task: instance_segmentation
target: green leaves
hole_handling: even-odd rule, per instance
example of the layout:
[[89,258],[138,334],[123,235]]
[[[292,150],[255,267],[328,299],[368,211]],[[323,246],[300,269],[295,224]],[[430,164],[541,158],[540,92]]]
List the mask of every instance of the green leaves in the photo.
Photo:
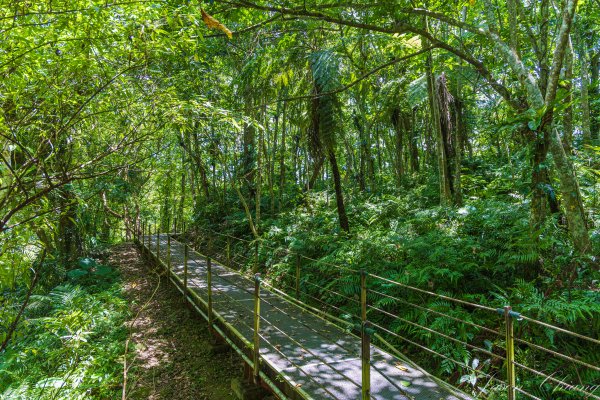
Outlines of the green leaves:
[[324,93],[336,90],[340,87],[340,61],[336,53],[331,50],[322,50],[309,54],[309,61],[313,77],[318,86],[321,93]]
[[127,304],[120,294],[120,289],[117,285],[109,286],[100,291],[93,289],[93,294],[84,286],[63,285],[54,288],[47,295],[35,295],[31,304],[26,310],[27,323],[23,324],[7,351],[0,355],[0,396],[10,398],[90,398],[89,388],[94,387],[94,398],[112,398],[120,396],[120,384],[123,372],[121,358],[123,354],[126,331],[123,324],[127,316]]

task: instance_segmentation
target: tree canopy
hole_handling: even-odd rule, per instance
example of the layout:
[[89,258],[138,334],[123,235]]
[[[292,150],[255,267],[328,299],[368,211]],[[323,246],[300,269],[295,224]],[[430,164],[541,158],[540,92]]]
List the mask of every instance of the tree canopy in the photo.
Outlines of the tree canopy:
[[[0,339],[8,341],[29,288],[39,281],[49,288],[61,281],[80,259],[123,238],[131,239],[148,222],[161,231],[183,231],[199,243],[208,243],[205,227],[283,249],[293,249],[313,258],[370,269],[414,285],[484,302],[506,301],[597,338],[600,322],[598,300],[598,255],[600,251],[600,2],[596,0],[563,0],[347,1],[300,1],[50,0],[30,2],[0,1],[0,302],[9,305],[1,310]],[[266,247],[260,251],[260,265],[244,261],[240,268],[264,270],[276,275],[293,261]],[[471,365],[473,355],[419,333],[419,338],[442,353]],[[455,384],[466,386],[466,371],[444,362],[435,372]],[[340,276],[338,291],[354,296],[357,283]],[[548,333],[536,332],[558,347],[576,349],[577,343],[555,343]],[[599,352],[584,348],[582,357],[597,363]],[[472,382],[470,390],[483,396],[482,383]],[[552,398],[542,387],[535,395]],[[449,330],[438,317],[431,322]],[[327,270],[315,277],[327,282]],[[242,259],[246,249],[232,249]],[[324,297],[332,305],[341,300]],[[472,318],[457,311],[456,318]]]

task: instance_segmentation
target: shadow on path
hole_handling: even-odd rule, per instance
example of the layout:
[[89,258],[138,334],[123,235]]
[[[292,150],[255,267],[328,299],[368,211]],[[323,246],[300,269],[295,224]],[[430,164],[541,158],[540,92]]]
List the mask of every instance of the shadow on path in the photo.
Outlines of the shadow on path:
[[181,294],[174,288],[163,274],[142,261],[140,254],[132,243],[114,247],[111,256],[111,264],[117,266],[122,274],[124,293],[130,303],[131,317],[127,324],[130,328],[130,339],[127,363],[133,366],[129,369],[127,387],[128,399],[181,399],[226,400],[235,398],[230,388],[230,378],[239,375],[240,362],[233,352],[215,355],[209,354],[209,335],[206,322],[185,306]]

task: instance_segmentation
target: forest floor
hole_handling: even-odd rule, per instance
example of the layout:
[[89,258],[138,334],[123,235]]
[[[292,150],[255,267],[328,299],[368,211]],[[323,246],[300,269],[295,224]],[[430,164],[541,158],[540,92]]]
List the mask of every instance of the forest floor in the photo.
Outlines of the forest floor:
[[132,318],[127,323],[129,330],[128,364],[132,365],[127,377],[127,399],[187,399],[220,400],[235,399],[230,387],[230,379],[240,374],[240,362],[234,352],[216,355],[209,353],[210,336],[205,321],[185,305],[181,294],[168,280],[165,275],[143,261],[140,254],[133,244],[124,244],[114,247],[109,261],[119,269],[122,277],[125,296],[130,304]]

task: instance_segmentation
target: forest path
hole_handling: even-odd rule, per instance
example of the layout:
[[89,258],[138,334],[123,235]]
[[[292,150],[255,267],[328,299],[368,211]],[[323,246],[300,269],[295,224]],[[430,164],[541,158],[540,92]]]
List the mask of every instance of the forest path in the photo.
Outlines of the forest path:
[[[259,339],[261,379],[270,387],[276,386],[287,399],[322,399],[355,400],[361,398],[362,383],[361,342],[360,338],[308,311],[275,291],[263,281],[260,297],[260,316]],[[215,330],[221,335],[244,357],[251,361],[254,335],[256,281],[213,260],[210,269],[210,280],[208,259],[196,251],[189,251],[187,263],[184,256],[184,245],[166,234],[142,237],[145,254],[157,264],[170,272],[170,278],[197,308],[200,313],[208,315],[208,294],[211,294]],[[468,400],[470,397],[437,380],[406,358],[400,359],[372,345],[368,348],[370,360],[370,394],[366,394],[370,399],[381,400]]]
[[128,363],[133,365],[128,373],[127,399],[170,399],[226,400],[235,398],[230,388],[230,381],[232,377],[239,375],[240,366],[238,357],[233,354],[209,354],[209,345],[210,337],[206,323],[203,319],[186,307],[181,295],[165,276],[164,271],[156,269],[143,262],[140,254],[134,244],[123,244],[112,249],[111,264],[117,266],[122,276],[125,297],[129,300],[132,318],[127,322],[130,332],[130,340],[128,354]]

